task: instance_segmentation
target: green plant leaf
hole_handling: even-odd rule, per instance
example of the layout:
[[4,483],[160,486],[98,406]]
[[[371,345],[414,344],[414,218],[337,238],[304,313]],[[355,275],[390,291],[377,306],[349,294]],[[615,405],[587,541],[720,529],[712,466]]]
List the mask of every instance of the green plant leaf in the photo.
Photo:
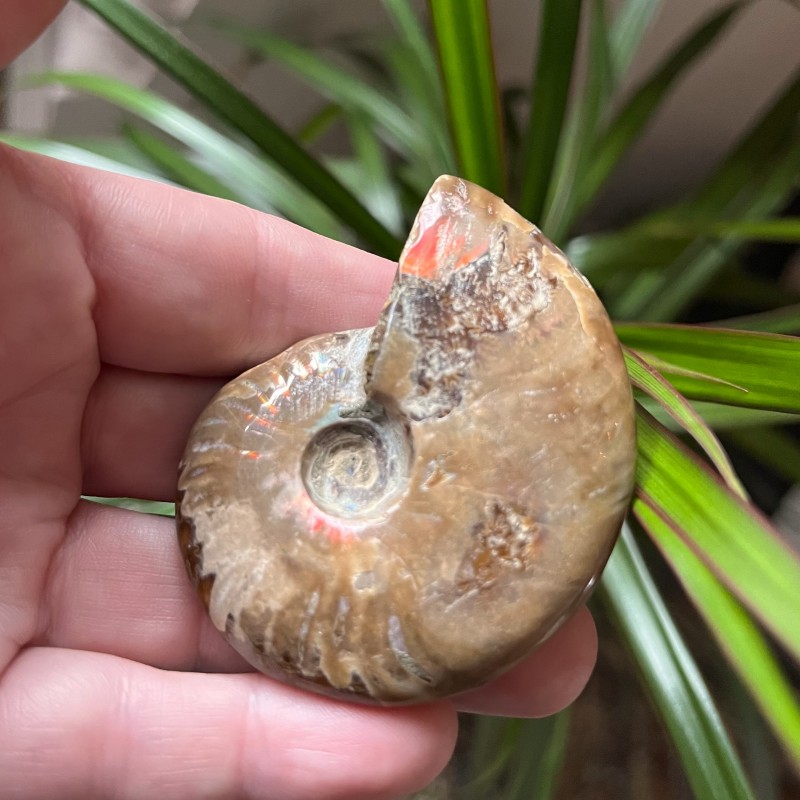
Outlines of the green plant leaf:
[[269,163],[261,159],[231,139],[216,131],[167,101],[152,93],[103,76],[74,73],[47,73],[30,79],[30,84],[41,85],[55,83],[92,94],[129,111],[180,141],[204,159],[206,166],[236,186],[239,194],[253,207],[266,211],[277,210],[289,218],[307,227],[333,237],[340,237],[342,232],[338,222],[329,211],[302,187],[297,185]]
[[[440,77],[437,71],[434,84],[430,83],[426,73],[421,69],[413,51],[402,42],[389,41],[383,45],[382,54],[387,66],[392,87],[397,95],[398,102],[413,118],[419,120],[420,128],[425,132],[432,155],[427,166],[428,172],[422,194],[429,188],[431,169],[436,175],[457,173],[456,159],[448,125]],[[407,152],[402,155],[407,162],[419,162],[416,152]]]
[[[785,426],[797,424],[797,416],[793,414],[753,409],[700,401],[692,401],[691,405],[700,415],[709,427],[718,432],[727,432],[769,425]],[[647,397],[642,397],[639,402],[659,422],[670,430],[679,431],[680,427],[666,412],[659,404]]]
[[658,239],[688,239],[698,236],[721,238],[734,238],[749,241],[769,241],[800,242],[800,218],[779,218],[775,219],[711,220],[657,220],[643,227],[644,232]]
[[[660,215],[666,217],[673,216],[713,219],[735,218],[753,206],[753,198],[763,194],[765,183],[769,184],[772,168],[777,168],[781,162],[777,159],[768,168],[768,157],[773,154],[779,159],[798,149],[797,125],[800,118],[800,71],[790,80],[763,115],[756,121],[714,171],[711,177],[692,197]],[[793,186],[797,176],[797,171],[789,175],[789,185]],[[768,216],[769,212],[763,211],[760,216]],[[763,175],[762,181],[753,179]]]
[[524,148],[523,179],[519,204],[519,212],[529,220],[538,220],[542,218],[561,133],[568,99],[581,15],[582,0],[542,0],[538,46],[531,97],[531,108]]
[[488,10],[486,0],[429,0],[443,80],[451,130],[462,177],[478,184],[500,196],[505,196],[504,157],[500,105],[495,73]]
[[404,99],[406,110],[424,118],[423,129],[433,138],[438,156],[436,167],[437,174],[448,174],[456,172],[456,160],[447,124],[447,117],[443,90],[435,52],[425,30],[409,0],[381,0],[400,38],[401,47],[384,48],[388,64],[398,91]]
[[[787,286],[782,286],[775,280],[744,269],[736,252],[721,271],[712,276],[703,289],[702,300],[718,307],[732,306],[750,308],[752,314],[776,309],[787,304],[800,301],[800,293]],[[713,322],[714,327],[737,327],[723,325]],[[775,332],[790,332],[777,330]]]
[[[691,378],[706,382],[715,383],[727,386],[741,392],[748,391],[743,387],[721,379],[709,375],[672,364],[657,357],[652,354],[648,354],[646,361],[649,366],[664,373],[669,373],[673,378],[677,376]],[[642,357],[640,353],[638,355]]]
[[572,264],[596,284],[601,284],[622,273],[630,274],[666,268],[685,249],[689,240],[668,239],[662,240],[633,227],[619,232],[585,235],[572,238],[565,247],[565,252]]
[[413,54],[421,72],[425,77],[429,85],[429,90],[428,94],[436,96],[439,107],[443,111],[444,105],[435,54],[422,25],[408,0],[382,0],[383,6],[388,12],[394,26],[402,40]]
[[342,111],[341,107],[334,103],[329,103],[311,115],[300,128],[297,133],[297,138],[305,145],[310,145],[327,132],[331,126],[342,116]]
[[69,144],[122,163],[134,168],[139,169],[148,174],[153,171],[153,164],[128,141],[123,137],[111,137],[107,135],[89,136],[71,137],[61,140]]
[[667,412],[702,448],[732,491],[746,500],[747,494],[732,466],[728,457],[717,438],[698,413],[685,398],[638,353],[628,348],[624,348],[625,361],[632,384],[655,399]]
[[[790,82],[770,108],[740,141],[713,174],[711,178],[692,198],[656,215],[652,219],[686,218],[701,219],[762,219],[776,213],[794,191],[800,170],[800,139],[797,135],[797,127],[800,122],[800,73]],[[741,243],[734,239],[701,238],[694,241],[674,263],[646,287],[637,287],[634,281],[628,296],[618,299],[614,306],[615,315],[656,321],[672,319],[690,304],[708,284],[731,260]]]
[[754,408],[800,413],[800,392],[797,385],[800,372],[800,337],[693,326],[622,323],[615,326],[618,335],[623,343],[647,357],[650,353],[661,361],[661,372],[668,373],[668,364],[717,379],[712,381],[677,373],[668,377],[671,383],[686,397]]
[[233,190],[215,177],[193,163],[178,150],[157,137],[139,128],[125,124],[122,130],[124,136],[163,173],[182,186],[204,194],[243,203],[243,201]]
[[227,21],[217,22],[217,28],[260,55],[278,62],[330,101],[346,109],[361,113],[386,132],[388,139],[396,144],[402,152],[412,152],[433,162],[429,142],[417,122],[385,94],[360,78],[307,48],[293,43],[279,36]]
[[[660,273],[647,289],[626,306],[624,302],[614,306],[621,317],[656,321],[669,320],[678,316],[698,298],[707,286],[730,265],[734,263],[734,256],[743,244],[739,239],[728,239],[700,238],[692,243],[672,264],[669,268]],[[764,192],[753,198],[752,203],[743,215],[750,217],[757,217],[772,213],[783,204],[792,190],[800,169],[800,137],[797,146],[776,163],[760,165],[767,177],[762,183]]]
[[624,640],[632,652],[647,689],[676,747],[696,800],[755,800],[708,689],[653,580],[631,532],[626,525],[607,565],[600,586],[600,594]]
[[620,8],[614,19],[610,34],[610,51],[616,80],[626,74],[641,43],[645,34],[656,16],[662,4],[662,0],[628,0]]
[[468,756],[465,760],[467,774],[461,795],[464,800],[483,800],[490,792],[492,786],[509,766],[513,759],[523,721],[522,719],[496,717],[481,715],[474,718],[474,723],[469,740]]
[[656,544],[675,572],[725,654],[744,682],[780,741],[796,764],[800,767],[800,707],[788,682],[764,638],[745,610],[718,581],[687,544],[690,534],[684,531],[679,533],[657,511],[645,495],[635,500],[633,507],[634,514]]
[[714,322],[715,327],[720,327],[769,333],[800,334],[800,303],[761,313]]
[[82,499],[95,503],[103,505],[107,505],[147,514],[175,517],[175,504],[170,502],[154,501],[131,498],[113,498],[93,496],[83,496]]
[[519,719],[482,716],[475,718],[469,738],[469,750],[464,762],[468,769],[467,780],[458,796],[463,800],[483,800],[492,794],[492,786],[503,785],[503,800],[548,800],[556,790],[564,757],[571,712],[567,709],[557,714],[543,719]]
[[553,175],[544,206],[541,227],[554,242],[559,243],[565,238],[575,220],[577,209],[577,198],[575,188],[577,177],[585,172],[603,112],[610,101],[614,83],[614,71],[611,60],[610,35],[606,17],[607,11],[605,0],[589,0],[588,60],[583,88],[570,109],[558,149]]
[[775,745],[774,737],[755,702],[740,679],[730,667],[721,663],[715,666],[717,673],[715,680],[723,697],[729,718],[736,720],[737,740],[742,762],[757,798],[761,800],[783,800],[781,786],[785,776],[784,760]]
[[800,661],[800,629],[796,623],[800,616],[800,559],[784,542],[761,513],[728,490],[710,470],[674,437],[644,412],[640,410],[637,427],[638,439],[637,492],[673,529],[686,536],[688,545],[743,604],[748,607],[787,649]]
[[789,434],[774,427],[760,426],[729,431],[726,437],[738,447],[761,462],[786,480],[794,484],[800,484],[800,445]]
[[138,178],[170,183],[162,173],[146,171],[97,153],[91,150],[71,144],[54,140],[17,134],[7,133],[0,130],[0,141],[16,148],[36,153],[72,163]]
[[364,196],[364,202],[373,214],[391,231],[400,234],[404,225],[402,210],[393,180],[380,142],[373,128],[362,114],[354,112],[346,115],[346,120],[361,179],[358,184]]
[[81,4],[93,11],[200,101],[209,111],[244,135],[281,170],[327,207],[379,254],[394,258],[399,254],[401,243],[376,220],[353,195],[271,118],[252,101],[154,20],[124,0],[80,0]]
[[[579,236],[570,240],[564,249],[572,264],[595,282],[602,282],[623,271],[631,273],[663,269],[676,260],[696,237],[712,239],[734,239],[744,241],[771,241],[800,242],[800,218],[720,220],[695,220],[658,217],[640,222],[618,231]],[[737,276],[738,283],[745,276]]]
[[549,800],[554,797],[557,790],[565,755],[570,724],[570,709],[545,718],[524,720],[515,747],[516,758],[511,760],[509,781],[504,793],[504,800]]
[[579,209],[585,207],[594,197],[616,166],[624,154],[643,131],[671,89],[692,63],[703,54],[721,33],[742,5],[736,2],[713,14],[700,25],[682,42],[638,89],[620,111],[596,144],[591,161],[577,188]]

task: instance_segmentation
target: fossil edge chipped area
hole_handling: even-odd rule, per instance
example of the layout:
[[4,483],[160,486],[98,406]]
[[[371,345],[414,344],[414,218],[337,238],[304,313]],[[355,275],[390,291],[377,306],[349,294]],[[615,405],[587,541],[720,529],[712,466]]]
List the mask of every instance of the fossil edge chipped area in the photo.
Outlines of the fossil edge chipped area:
[[237,378],[222,389],[194,425],[179,472],[178,535],[187,567],[216,627],[253,666],[270,676],[337,697],[386,704],[418,702],[477,687],[516,663],[552,633],[587,596],[611,551],[632,492],[635,461],[635,429],[632,394],[620,348],[606,312],[589,284],[538,229],[489,192],[455,177],[438,178],[422,205],[402,255],[390,297],[375,327],[312,337]]

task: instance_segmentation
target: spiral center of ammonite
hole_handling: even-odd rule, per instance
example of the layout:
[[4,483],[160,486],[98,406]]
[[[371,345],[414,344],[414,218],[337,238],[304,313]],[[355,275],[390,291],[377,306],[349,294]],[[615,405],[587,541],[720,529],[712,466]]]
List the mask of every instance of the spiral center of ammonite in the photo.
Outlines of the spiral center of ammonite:
[[381,513],[401,492],[405,484],[409,458],[409,447],[403,427],[384,417],[378,420],[366,419],[348,420],[328,427],[318,432],[306,448],[302,461],[302,477],[310,498],[323,512],[339,517],[353,519],[374,516]]

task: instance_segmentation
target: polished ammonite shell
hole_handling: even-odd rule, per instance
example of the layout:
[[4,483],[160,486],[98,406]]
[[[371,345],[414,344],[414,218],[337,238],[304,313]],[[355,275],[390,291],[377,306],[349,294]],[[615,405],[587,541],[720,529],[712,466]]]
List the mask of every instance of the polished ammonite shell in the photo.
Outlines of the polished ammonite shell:
[[216,626],[249,662],[268,675],[335,696],[389,703],[421,701],[476,687],[518,661],[555,630],[587,595],[609,555],[632,491],[635,445],[632,395],[619,345],[605,311],[589,284],[538,230],[495,196],[456,177],[438,178],[420,210],[402,257],[391,295],[375,328],[314,336],[237,378],[220,391],[195,424],[180,468],[178,520],[181,544],[188,568]]

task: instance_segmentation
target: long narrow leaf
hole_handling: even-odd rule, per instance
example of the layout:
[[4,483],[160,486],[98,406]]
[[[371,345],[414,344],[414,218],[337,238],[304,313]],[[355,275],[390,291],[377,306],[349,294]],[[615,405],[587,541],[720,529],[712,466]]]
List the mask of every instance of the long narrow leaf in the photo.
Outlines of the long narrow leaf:
[[796,764],[800,767],[800,708],[791,688],[763,636],[742,607],[721,585],[686,543],[687,534],[679,535],[666,520],[661,517],[645,496],[634,502],[634,513],[672,567],[692,600],[706,621],[710,630],[758,704],[777,736]]
[[56,83],[95,95],[135,114],[186,145],[203,158],[209,166],[215,165],[221,174],[236,185],[239,193],[253,207],[268,211],[276,209],[291,219],[312,229],[330,236],[341,236],[341,230],[337,221],[326,207],[322,205],[302,187],[297,185],[269,163],[155,94],[103,76],[74,73],[47,73],[28,80],[33,85]]
[[[686,309],[710,282],[729,264],[742,243],[736,239],[701,238],[695,242],[660,276],[660,280],[645,299],[634,308],[631,315],[641,319],[660,321],[672,319]],[[720,208],[721,214],[740,213],[745,218],[758,218],[770,215],[780,208],[793,193],[800,170],[800,136],[787,151],[771,163],[762,158],[760,168],[764,174],[750,181],[751,192],[747,196],[735,198],[729,206]]]
[[740,3],[734,3],[715,13],[687,37],[634,94],[613,121],[598,143],[589,168],[579,186],[579,205],[584,206],[590,202],[628,149],[643,131],[669,92],[692,63],[703,54],[721,33],[740,7]]
[[[800,299],[800,291],[793,291],[792,287],[781,285],[766,274],[760,275],[744,269],[737,253],[736,252],[721,271],[711,277],[702,290],[702,298],[716,306],[751,307],[753,314],[776,309],[788,303],[797,303]],[[711,327],[739,327],[735,325],[724,325],[713,322]],[[789,330],[775,330],[774,332],[792,332]]]
[[[797,416],[793,414],[753,409],[700,401],[692,401],[691,405],[700,415],[708,426],[719,433],[750,429],[762,426],[789,426],[797,423]],[[680,432],[681,427],[659,404],[647,397],[642,397],[639,402],[656,420],[670,430]]]
[[523,721],[515,747],[515,757],[508,765],[509,779],[503,795],[503,800],[551,800],[555,795],[565,755],[570,723],[570,710],[566,709],[555,715],[540,719],[528,719]]
[[638,227],[611,233],[585,235],[573,238],[565,247],[566,254],[575,267],[591,278],[593,284],[599,284],[620,273],[636,273],[666,268],[674,259],[678,257],[688,244],[687,240],[672,239],[662,240],[641,231]]
[[82,499],[99,504],[117,507],[141,513],[162,516],[175,517],[175,504],[170,502],[154,501],[131,498],[113,498],[93,496],[82,496]]
[[611,30],[610,41],[610,49],[615,75],[618,79],[626,73],[648,29],[654,20],[662,4],[662,0],[627,0],[621,7],[615,16]]
[[501,196],[505,194],[504,159],[500,106],[495,73],[487,0],[429,0],[449,114],[450,125],[462,176]]
[[766,312],[714,322],[715,327],[720,327],[769,333],[800,334],[800,303]]
[[424,115],[425,121],[424,129],[431,134],[436,144],[441,161],[438,172],[450,174],[456,170],[456,162],[448,129],[444,95],[434,49],[420,20],[409,0],[382,0],[384,5],[405,47],[390,49],[387,55],[399,91],[406,97],[407,109]]
[[328,131],[331,125],[341,117],[342,111],[341,107],[334,103],[330,103],[311,114],[297,131],[297,138],[305,145],[309,145],[313,143]]
[[126,124],[123,128],[123,135],[147,158],[161,171],[177,183],[185,187],[201,193],[243,203],[242,198],[232,189],[221,181],[192,162],[176,149],[157,137],[141,129]]
[[800,71],[790,80],[763,115],[756,121],[714,171],[711,178],[686,202],[679,204],[675,212],[689,214],[696,218],[725,218],[721,211],[730,207],[736,208],[736,201],[743,197],[746,206],[750,206],[749,197],[754,191],[761,192],[760,185],[752,180],[759,175],[759,170],[764,170],[770,152],[778,155],[797,145],[797,125],[800,120]]
[[293,43],[282,37],[224,20],[216,25],[219,29],[263,56],[277,61],[332,102],[352,111],[357,111],[366,116],[382,129],[407,152],[415,152],[421,155],[428,149],[425,136],[414,119],[384,94],[360,78],[307,48]]
[[679,376],[691,378],[700,380],[700,382],[721,384],[727,386],[740,392],[748,391],[743,387],[722,379],[716,377],[683,367],[680,367],[665,361],[652,354],[648,354],[646,359],[638,352],[639,357],[646,361],[647,364],[654,369],[669,374],[673,377]]
[[648,504],[676,530],[687,536],[687,543],[717,576],[762,622],[795,657],[800,661],[800,628],[796,622],[800,617],[800,559],[782,540],[766,519],[756,510],[731,492],[677,440],[644,412],[640,412],[638,430],[637,491],[647,498]]
[[133,177],[164,182],[169,182],[162,174],[155,172],[149,172],[129,165],[79,146],[54,140],[17,134],[13,134],[0,131],[0,142],[10,145],[19,149],[44,155],[64,161]]
[[490,787],[494,785],[512,761],[520,731],[524,722],[522,719],[485,716],[476,716],[471,732],[467,757],[464,762],[467,772],[466,779],[461,794],[463,800],[483,800],[490,794]]
[[800,218],[779,218],[775,219],[705,220],[665,220],[657,221],[643,227],[643,231],[656,238],[668,239],[672,238],[683,239],[699,236],[742,239],[748,241],[765,241],[800,242]]
[[703,449],[731,489],[746,500],[747,494],[733,468],[727,455],[716,437],[697,411],[637,352],[626,348],[624,354],[627,368],[633,385],[642,390],[654,398],[681,427],[688,432]]
[[614,73],[610,45],[610,35],[606,17],[607,11],[605,0],[590,0],[587,65],[584,84],[579,97],[574,101],[565,124],[543,212],[541,227],[554,242],[560,243],[566,235],[574,222],[577,211],[577,195],[575,188],[577,177],[585,171],[603,112],[609,103],[614,85]]
[[622,271],[633,272],[662,269],[677,259],[695,237],[760,241],[800,242],[800,218],[717,220],[669,219],[645,220],[619,231],[575,237],[568,242],[565,251],[573,264],[597,284]]
[[749,407],[800,413],[800,338],[783,335],[676,325],[640,325],[616,324],[617,333],[624,344],[646,355],[652,354],[662,361],[661,372],[668,372],[668,363],[718,380],[712,382],[683,374],[671,375],[670,380],[680,392],[688,397]]
[[722,667],[715,676],[719,683],[719,692],[723,695],[730,717],[736,720],[737,740],[740,750],[742,762],[757,798],[761,800],[785,800],[781,786],[784,782],[785,774],[782,755],[775,746],[774,737],[754,700],[742,682],[732,670]]
[[207,109],[247,137],[284,172],[315,196],[377,252],[388,257],[397,257],[401,243],[379,223],[348,190],[271,118],[251,100],[154,20],[124,0],[79,0],[82,4],[102,17],[106,22],[203,103]]
[[800,484],[800,444],[788,433],[773,427],[760,426],[730,431],[727,436],[734,444],[774,471],[778,475],[793,484]]
[[626,526],[608,563],[600,585],[600,593],[625,641],[632,651],[649,693],[677,748],[687,777],[697,800],[755,800],[707,687],[662,598],[657,589],[631,532]]
[[[555,715],[545,751],[542,758],[542,762],[533,782],[534,791],[533,796],[546,800],[556,796],[559,780],[566,755],[569,737],[571,714],[570,709],[568,708]],[[523,800],[524,796],[521,792],[519,800]]]
[[540,17],[540,27],[531,101],[531,110],[524,149],[525,156],[519,210],[527,219],[538,220],[542,217],[562,130],[576,52],[582,0],[543,0]]
[[484,716],[475,718],[469,738],[469,749],[464,760],[468,772],[459,797],[463,800],[482,800],[493,795],[493,787],[502,786],[502,800],[549,800],[556,788],[564,755],[571,714],[568,709],[550,717],[538,719],[499,718]]
[[[403,42],[386,42],[382,51],[387,69],[399,103],[414,119],[418,120],[421,129],[429,139],[427,145],[430,149],[427,167],[430,175],[431,168],[437,175],[457,173],[456,159],[450,134],[439,73],[435,74],[434,84],[430,83],[427,72],[421,69],[413,50]],[[403,154],[407,159],[417,161],[416,153],[411,152]],[[426,179],[425,186],[421,187],[422,194],[429,188],[430,180]]]
[[349,113],[346,118],[356,161],[360,167],[363,179],[360,183],[367,206],[375,216],[383,222],[388,229],[399,234],[403,225],[402,212],[395,185],[392,180],[384,152],[372,126],[360,113]]
[[[654,219],[667,219],[671,217],[701,219],[740,219],[756,220],[768,217],[781,208],[794,191],[800,170],[800,138],[797,134],[800,123],[800,74],[797,74],[763,115],[723,161],[711,177],[693,197],[662,213],[654,215]],[[741,244],[735,240],[711,239],[698,239],[644,291],[638,292],[635,298],[623,297],[614,308],[615,314],[657,321],[672,319],[690,304],[699,293],[727,264]]]
[[437,96],[444,109],[438,71],[434,52],[423,28],[409,1],[410,0],[381,0],[384,6],[389,14],[393,24],[409,48],[413,52],[421,70],[428,80],[430,93]]

